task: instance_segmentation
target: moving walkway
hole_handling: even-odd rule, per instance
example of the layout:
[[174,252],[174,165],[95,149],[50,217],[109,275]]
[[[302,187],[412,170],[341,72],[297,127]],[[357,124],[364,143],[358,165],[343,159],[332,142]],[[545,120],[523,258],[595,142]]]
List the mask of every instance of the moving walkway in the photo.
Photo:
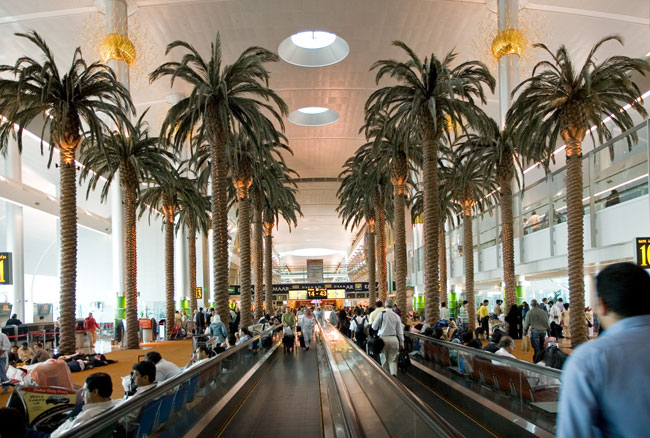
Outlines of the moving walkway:
[[[286,354],[281,347],[281,330],[271,329],[213,358],[205,360],[137,397],[128,400],[84,425],[65,434],[65,438],[98,436],[169,437],[307,436],[340,437],[459,437],[463,436],[442,417],[387,374],[368,356],[354,349],[350,341],[329,325],[323,327],[319,324],[315,330],[316,348]],[[130,422],[125,421],[128,415],[136,418]]]

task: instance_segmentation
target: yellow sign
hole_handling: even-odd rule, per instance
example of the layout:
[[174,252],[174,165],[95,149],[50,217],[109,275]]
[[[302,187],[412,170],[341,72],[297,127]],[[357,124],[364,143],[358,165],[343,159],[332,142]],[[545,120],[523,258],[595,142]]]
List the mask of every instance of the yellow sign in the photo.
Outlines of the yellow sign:
[[76,403],[76,391],[67,388],[47,387],[24,387],[20,390],[27,409],[29,425],[32,426],[44,417],[49,417],[55,413],[69,411],[73,409]]
[[13,285],[12,276],[12,252],[4,252],[0,254],[0,284],[7,285]]
[[636,262],[640,267],[645,268],[650,268],[650,237],[642,238],[636,237],[636,246],[635,250]]
[[202,287],[195,287],[195,298],[197,299],[201,299],[203,298]]

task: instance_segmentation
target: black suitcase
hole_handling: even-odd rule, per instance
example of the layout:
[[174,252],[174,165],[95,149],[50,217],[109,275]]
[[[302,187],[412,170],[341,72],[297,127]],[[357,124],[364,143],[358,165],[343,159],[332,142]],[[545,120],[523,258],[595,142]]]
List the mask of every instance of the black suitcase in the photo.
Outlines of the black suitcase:
[[305,342],[303,334],[300,334],[299,336],[299,340],[300,346],[301,348],[305,348]]

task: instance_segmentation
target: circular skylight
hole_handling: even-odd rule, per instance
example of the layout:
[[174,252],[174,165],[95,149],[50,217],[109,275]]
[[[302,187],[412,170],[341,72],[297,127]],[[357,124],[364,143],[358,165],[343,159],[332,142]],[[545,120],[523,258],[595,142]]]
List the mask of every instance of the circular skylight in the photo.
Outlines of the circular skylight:
[[320,114],[325,112],[328,111],[328,108],[322,107],[306,107],[298,109],[299,112],[305,114]]
[[309,30],[296,33],[282,41],[278,49],[278,53],[282,59],[291,64],[304,67],[319,67],[328,66],[339,62],[346,58],[350,51],[349,46],[345,40],[333,33],[317,30]]
[[305,31],[294,34],[290,37],[292,42],[298,47],[308,49],[318,49],[326,47],[330,45],[335,41],[337,37],[335,34],[323,31]]
[[336,122],[340,115],[335,111],[331,109],[323,107],[304,107],[290,113],[288,117],[289,121],[297,125],[304,126],[321,126]]

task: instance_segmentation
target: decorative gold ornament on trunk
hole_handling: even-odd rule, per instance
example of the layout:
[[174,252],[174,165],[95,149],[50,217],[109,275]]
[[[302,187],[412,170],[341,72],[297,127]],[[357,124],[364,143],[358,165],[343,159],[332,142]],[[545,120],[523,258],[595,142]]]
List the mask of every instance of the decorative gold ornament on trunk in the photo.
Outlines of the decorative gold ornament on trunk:
[[102,57],[105,62],[111,59],[116,59],[125,61],[125,62],[130,65],[136,60],[136,50],[134,45],[127,36],[115,33],[110,33],[105,36],[101,43],[100,50]]
[[492,42],[491,49],[493,56],[498,59],[505,55],[514,54],[521,56],[525,49],[527,44],[526,38],[523,32],[518,29],[510,28],[499,32]]

